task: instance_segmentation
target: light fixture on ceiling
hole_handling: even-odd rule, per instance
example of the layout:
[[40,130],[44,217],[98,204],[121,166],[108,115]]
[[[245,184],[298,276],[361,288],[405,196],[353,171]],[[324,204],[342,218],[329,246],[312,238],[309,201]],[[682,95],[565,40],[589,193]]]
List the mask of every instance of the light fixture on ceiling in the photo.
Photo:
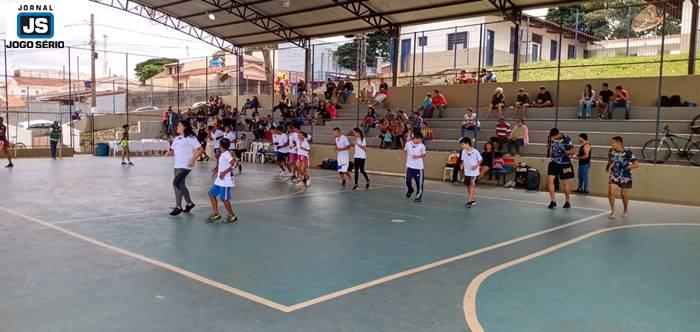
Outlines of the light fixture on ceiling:
[[282,6],[282,7],[287,8],[289,8],[291,4],[291,0],[281,0]]
[[206,13],[209,19],[213,21],[217,18],[215,16],[214,13],[207,13],[209,12]]

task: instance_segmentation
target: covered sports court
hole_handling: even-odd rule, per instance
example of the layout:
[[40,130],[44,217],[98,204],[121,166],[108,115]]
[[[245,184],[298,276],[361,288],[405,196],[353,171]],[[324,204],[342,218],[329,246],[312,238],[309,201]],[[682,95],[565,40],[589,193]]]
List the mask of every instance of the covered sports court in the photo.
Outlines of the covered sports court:
[[197,206],[191,214],[171,218],[162,207],[172,205],[170,160],[166,158],[136,158],[137,168],[123,168],[109,159],[78,157],[57,163],[46,160],[26,160],[21,167],[0,175],[5,195],[0,209],[2,265],[14,267],[3,272],[2,331],[72,330],[225,331],[346,331],[485,330],[490,331],[693,330],[698,323],[697,255],[700,220],[698,207],[635,202],[628,219],[607,220],[607,202],[602,198],[576,197],[573,209],[546,210],[547,194],[481,187],[475,209],[465,209],[463,187],[429,181],[423,203],[417,204],[405,199],[401,178],[374,175],[371,190],[354,192],[340,186],[334,172],[313,170],[311,188],[297,187],[277,178],[272,166],[246,166],[235,187],[234,207],[240,218],[234,225],[204,223],[210,207],[205,199],[210,180],[210,165],[199,165],[190,177],[190,187]]

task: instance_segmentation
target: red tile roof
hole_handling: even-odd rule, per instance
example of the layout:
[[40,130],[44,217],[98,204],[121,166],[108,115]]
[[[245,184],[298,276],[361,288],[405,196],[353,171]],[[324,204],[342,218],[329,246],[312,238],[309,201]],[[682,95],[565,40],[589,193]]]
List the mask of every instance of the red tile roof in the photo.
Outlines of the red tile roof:
[[45,78],[30,77],[14,76],[8,77],[15,81],[17,85],[24,86],[47,86],[54,87],[67,86],[69,81],[68,80]]
[[[20,99],[12,95],[9,95],[9,100],[8,98],[9,106],[10,108],[17,107],[24,107],[25,103]],[[0,109],[4,109],[6,105],[4,96],[0,95]]]

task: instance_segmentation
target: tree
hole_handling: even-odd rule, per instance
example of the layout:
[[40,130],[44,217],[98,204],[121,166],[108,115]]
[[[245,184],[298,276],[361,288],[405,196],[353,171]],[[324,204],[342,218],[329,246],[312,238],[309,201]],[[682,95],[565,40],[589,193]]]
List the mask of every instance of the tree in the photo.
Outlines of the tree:
[[[366,62],[369,65],[375,65],[378,57],[387,58],[389,55],[389,36],[382,32],[376,31],[368,34],[366,43],[367,47]],[[359,44],[355,41],[344,44],[338,47],[335,53],[340,67],[353,70],[357,70],[357,60]]]
[[135,67],[135,71],[136,75],[141,83],[145,85],[145,81],[151,78],[159,73],[163,70],[165,64],[176,62],[178,61],[177,59],[167,58],[154,58],[138,63]]
[[[622,39],[627,38],[627,26],[629,21],[638,15],[641,11],[645,9],[646,5],[639,5],[637,1],[627,0],[613,0],[609,1],[594,1],[571,6],[549,8],[546,19],[557,24],[561,20],[564,27],[576,29],[576,12],[579,11],[579,23],[578,30],[599,39],[605,40],[614,39]],[[680,33],[680,22],[671,16],[668,16],[666,30],[666,34],[676,34]],[[637,37],[659,35],[661,34],[661,24],[657,27],[646,31],[636,32],[630,29],[630,37],[635,38]],[[628,19],[628,8],[631,8],[631,17]]]

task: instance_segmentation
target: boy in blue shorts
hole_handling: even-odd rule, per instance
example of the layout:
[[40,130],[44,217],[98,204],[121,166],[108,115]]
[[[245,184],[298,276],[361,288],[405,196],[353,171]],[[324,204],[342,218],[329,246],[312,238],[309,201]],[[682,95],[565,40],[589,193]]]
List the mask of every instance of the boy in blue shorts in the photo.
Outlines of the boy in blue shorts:
[[615,211],[616,189],[619,188],[624,208],[622,216],[623,218],[628,216],[629,198],[629,191],[632,187],[632,177],[631,170],[639,167],[639,163],[632,151],[624,147],[623,137],[616,136],[612,138],[608,162],[606,169],[609,176],[609,186],[608,195],[611,211],[609,218],[615,220]]
[[234,185],[233,170],[237,167],[237,163],[236,159],[229,150],[231,143],[228,139],[224,138],[220,140],[221,152],[218,163],[218,167],[213,171],[214,183],[209,191],[209,196],[212,207],[212,213],[207,219],[208,224],[223,218],[219,213],[217,197],[222,201],[228,213],[228,217],[222,223],[231,223],[236,222],[238,218],[233,211],[230,200],[231,198],[231,189]]

